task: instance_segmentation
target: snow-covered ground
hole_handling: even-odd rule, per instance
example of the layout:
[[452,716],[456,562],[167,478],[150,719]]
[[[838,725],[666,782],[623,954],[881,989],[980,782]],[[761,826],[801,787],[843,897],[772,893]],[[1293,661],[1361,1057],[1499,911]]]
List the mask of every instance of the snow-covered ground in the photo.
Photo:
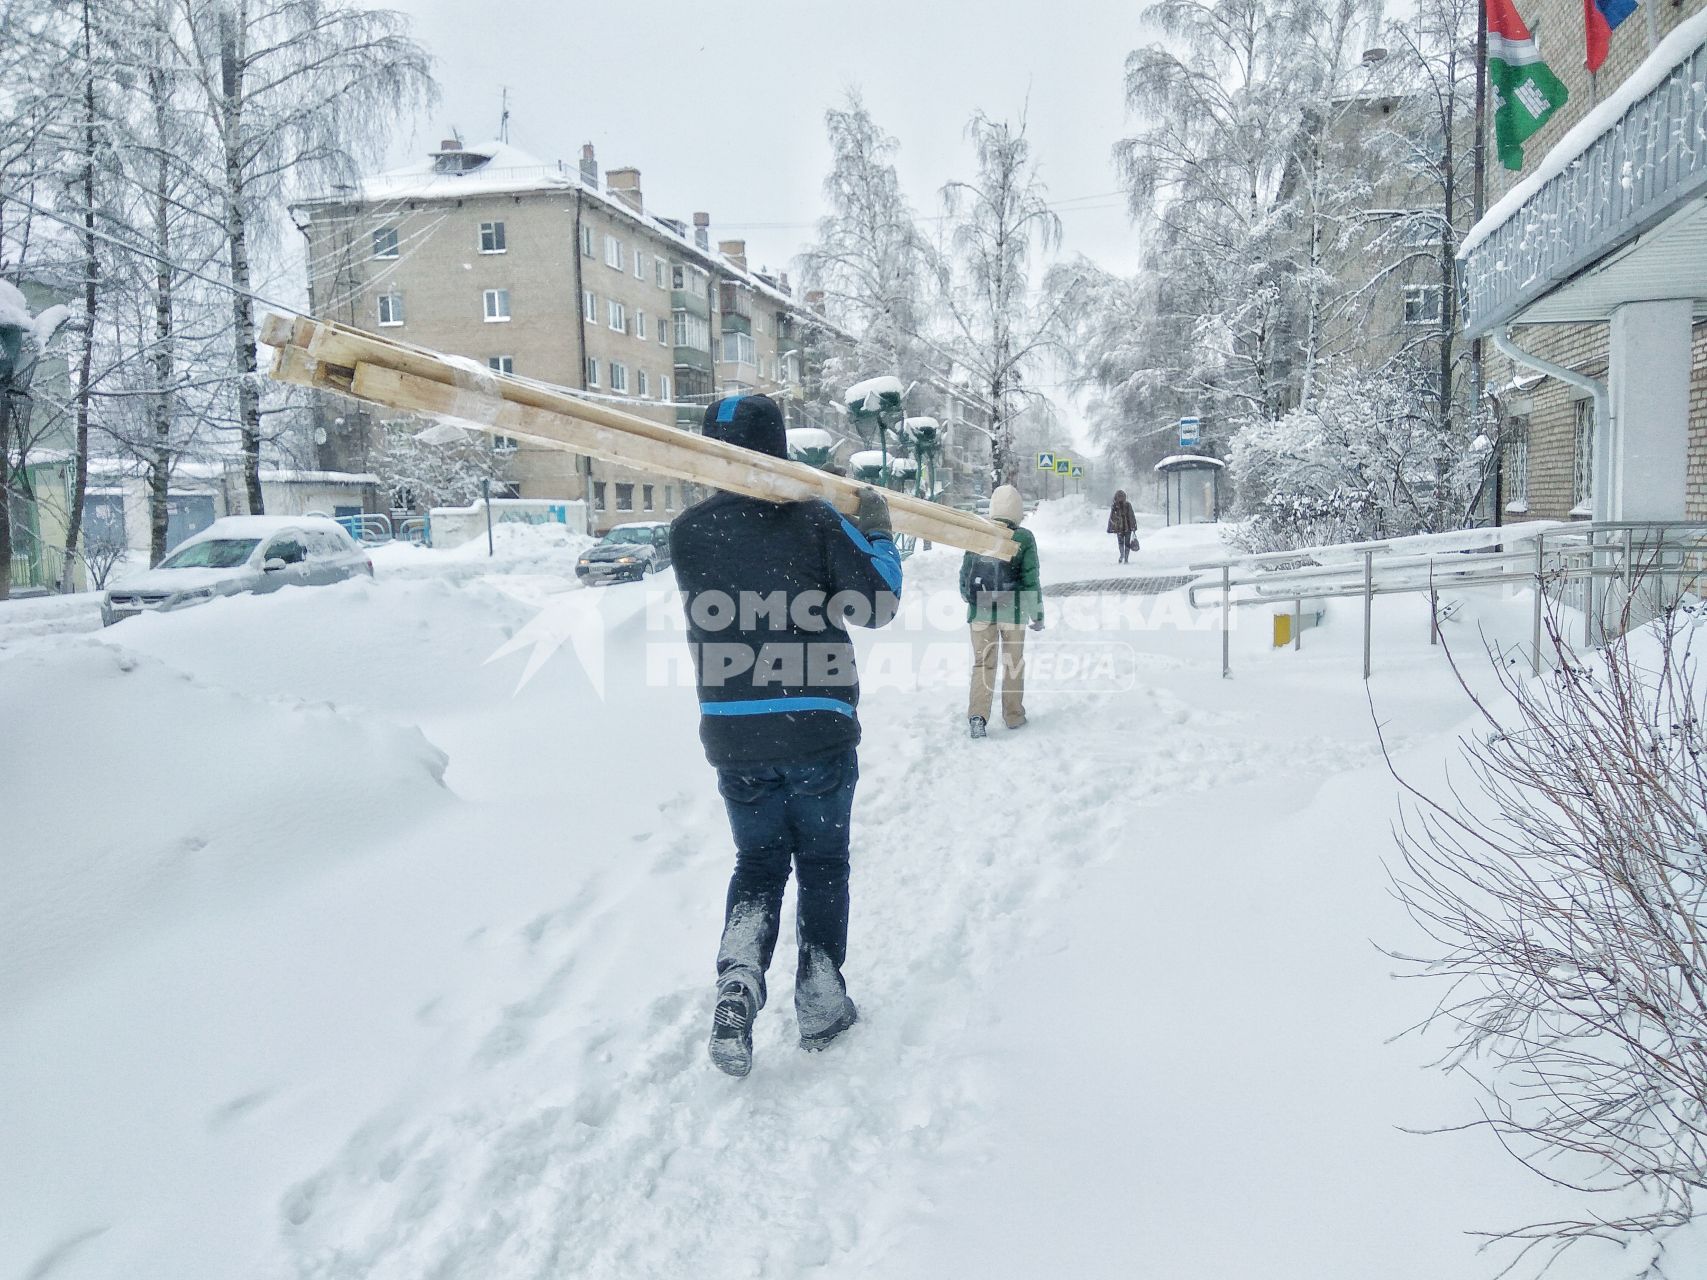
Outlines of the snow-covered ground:
[[[865,1017],[853,1034],[821,1056],[793,1048],[787,966],[779,961],[750,1079],[730,1081],[705,1061],[709,981],[732,846],[686,690],[665,679],[682,647],[665,580],[589,591],[564,578],[569,546],[495,561],[398,548],[376,556],[377,579],[238,599],[79,634],[69,605],[0,605],[0,706],[6,725],[0,969],[0,1277],[87,1279],[667,1277],[1202,1277],[1208,1280],[1478,1280],[1510,1260],[1468,1235],[1580,1210],[1475,1132],[1425,1138],[1401,1131],[1474,1119],[1472,1086],[1424,1067],[1436,1045],[1404,1036],[1437,993],[1396,980],[1378,948],[1412,938],[1384,880],[1395,801],[1371,713],[1409,771],[1435,776],[1467,711],[1414,599],[1379,600],[1376,678],[1361,682],[1358,604],[1333,608],[1299,653],[1269,649],[1266,617],[1242,617],[1226,682],[1214,623],[1169,595],[1051,598],[1023,732],[964,736],[966,648],[948,550],[910,560],[907,614],[892,630],[859,637],[866,686],[849,983]],[[1156,575],[1218,553],[1216,529],[1148,530],[1130,568],[1119,568],[1099,510],[1057,502],[1034,518],[1046,582]],[[1525,601],[1474,598],[1446,628],[1462,650],[1527,627]],[[1606,1249],[1568,1256],[1553,1276],[1627,1280],[1650,1259]]]

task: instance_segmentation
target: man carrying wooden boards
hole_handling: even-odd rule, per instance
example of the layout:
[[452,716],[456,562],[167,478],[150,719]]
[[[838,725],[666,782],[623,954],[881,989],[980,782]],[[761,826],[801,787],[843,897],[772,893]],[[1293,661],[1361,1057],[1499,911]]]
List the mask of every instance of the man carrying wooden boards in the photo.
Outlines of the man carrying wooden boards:
[[[737,852],[718,957],[710,1057],[723,1072],[743,1077],[752,1069],[752,1023],[766,999],[765,976],[777,942],[782,899],[792,866],[797,876],[797,962],[795,1002],[802,1049],[820,1050],[853,1025],[858,1016],[843,979],[849,912],[849,837],[859,738],[857,672],[846,625],[883,626],[897,610],[903,578],[884,497],[867,488],[851,521],[825,501],[773,502],[723,491],[685,511],[671,526],[671,552],[686,611],[702,716],[700,735],[727,809]],[[777,457],[787,457],[782,411],[769,397],[753,395],[717,400],[705,412],[704,436]]]

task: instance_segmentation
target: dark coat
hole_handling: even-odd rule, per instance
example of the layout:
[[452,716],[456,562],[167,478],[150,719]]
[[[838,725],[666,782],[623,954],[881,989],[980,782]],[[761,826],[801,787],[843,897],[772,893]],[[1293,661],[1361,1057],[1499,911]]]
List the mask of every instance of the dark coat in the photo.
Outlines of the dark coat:
[[1134,508],[1122,493],[1117,495],[1111,507],[1107,530],[1108,534],[1129,535],[1136,531],[1137,526]]
[[[683,592],[701,710],[701,738],[709,761],[716,766],[799,761],[848,749],[859,742],[857,671],[846,625],[884,626],[896,613],[902,582],[900,557],[887,533],[868,538],[825,501],[774,503],[722,491],[682,513],[671,525],[671,552],[678,585]],[[705,434],[779,457],[787,453],[781,413],[766,396],[718,400],[707,412]]]

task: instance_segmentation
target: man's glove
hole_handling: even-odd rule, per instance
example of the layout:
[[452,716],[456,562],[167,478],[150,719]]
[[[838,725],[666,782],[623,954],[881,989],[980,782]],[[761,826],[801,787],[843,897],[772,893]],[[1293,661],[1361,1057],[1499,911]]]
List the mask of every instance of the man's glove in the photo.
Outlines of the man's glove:
[[879,533],[892,537],[893,533],[888,504],[882,495],[874,488],[866,487],[861,490],[858,496],[858,505],[853,522],[865,536],[869,538]]
[[1039,617],[1033,620],[1029,625],[1033,631],[1040,631],[1044,629],[1044,622],[1043,618]]

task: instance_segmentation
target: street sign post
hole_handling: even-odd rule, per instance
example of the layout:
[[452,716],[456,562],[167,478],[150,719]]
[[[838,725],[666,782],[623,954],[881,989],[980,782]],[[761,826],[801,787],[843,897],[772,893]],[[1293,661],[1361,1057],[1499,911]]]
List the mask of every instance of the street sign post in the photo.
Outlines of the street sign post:
[[1072,470],[1072,463],[1070,459],[1060,458],[1055,461],[1054,470],[1055,474],[1060,475],[1070,475]]
[[1040,452],[1037,456],[1037,469],[1045,471],[1053,471],[1055,468],[1055,454],[1046,452]]

